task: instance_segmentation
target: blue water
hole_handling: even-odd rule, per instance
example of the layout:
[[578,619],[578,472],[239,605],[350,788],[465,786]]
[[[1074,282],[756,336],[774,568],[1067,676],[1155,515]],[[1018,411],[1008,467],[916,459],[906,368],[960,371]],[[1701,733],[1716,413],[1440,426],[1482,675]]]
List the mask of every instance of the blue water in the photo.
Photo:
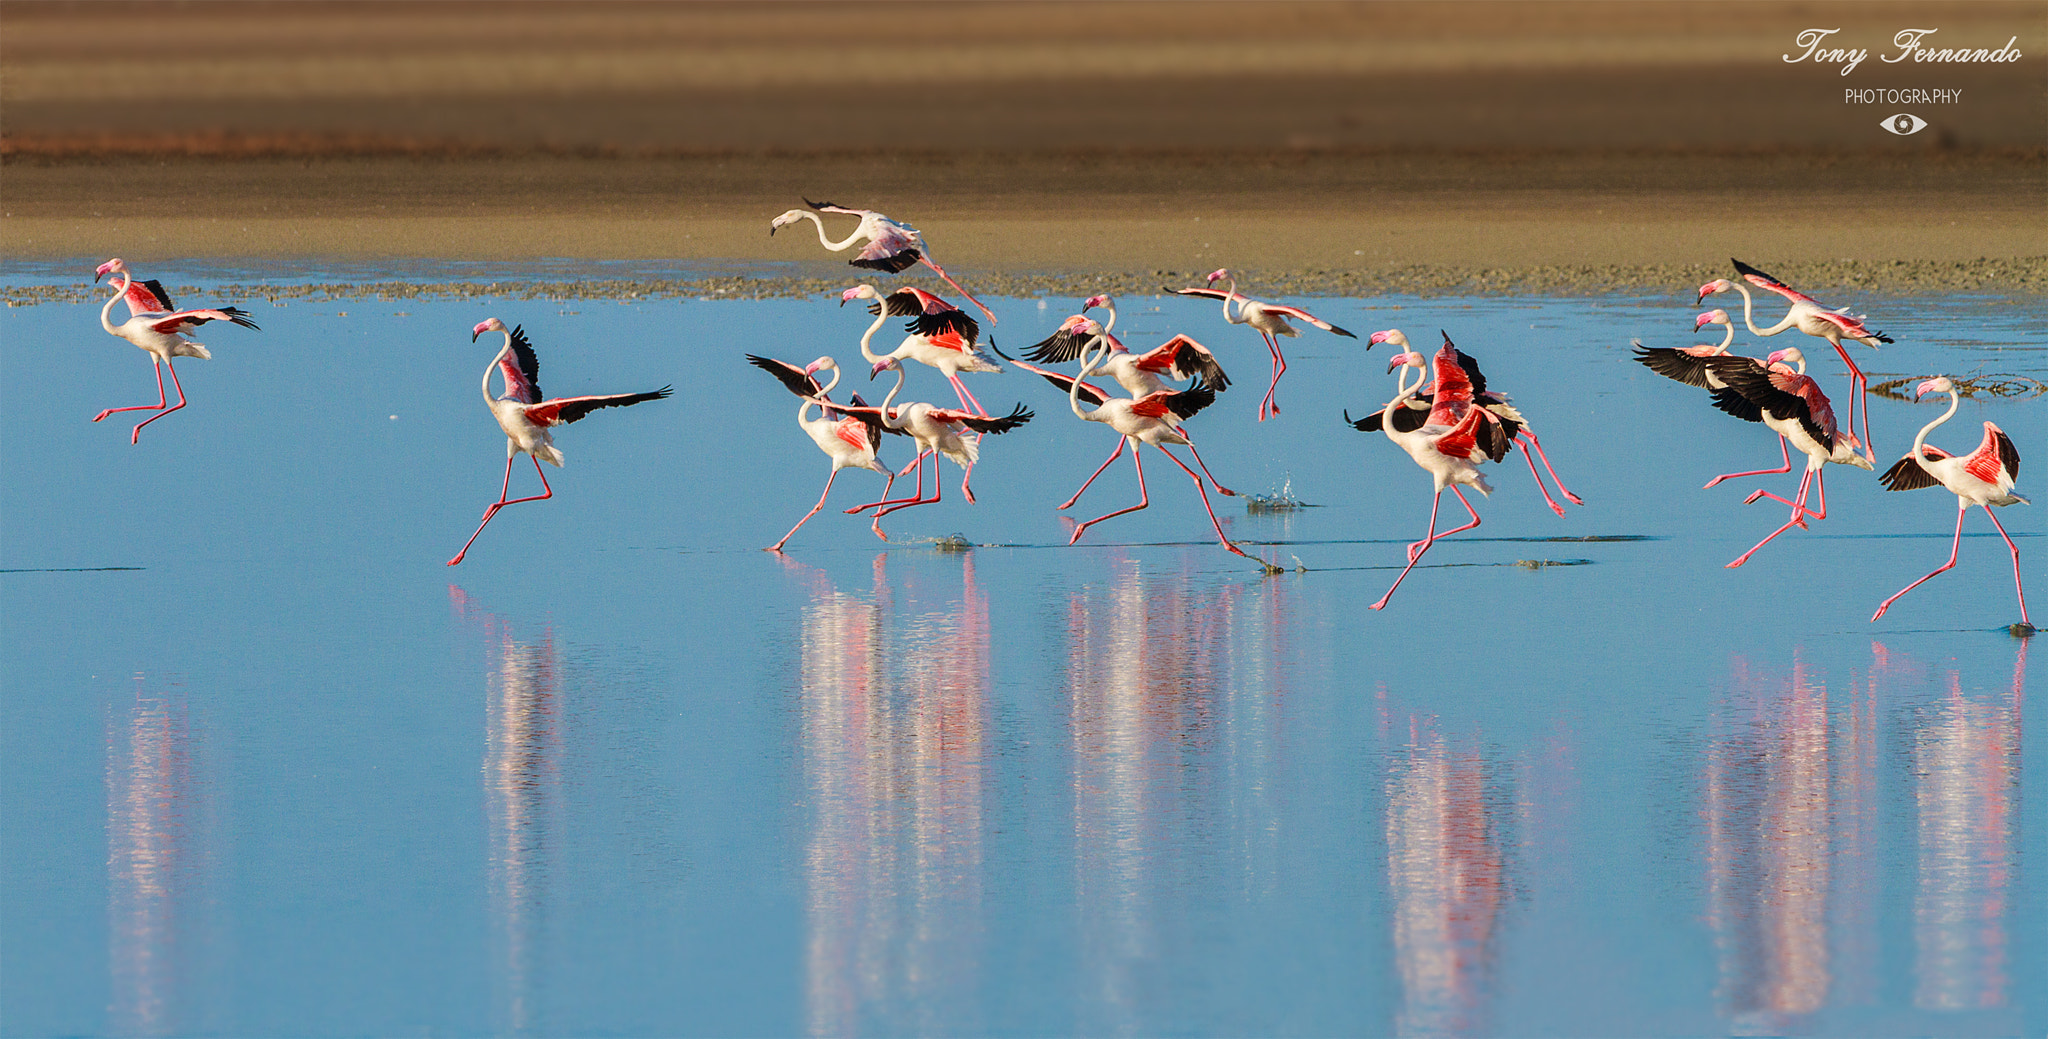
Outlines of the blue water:
[[[1357,332],[1400,326],[1420,345],[1444,327],[1525,410],[1582,507],[1552,516],[1516,457],[1496,471],[1483,527],[1435,546],[1383,614],[1369,613],[1428,519],[1428,478],[1386,440],[1340,423],[1387,398],[1384,349],[1322,335],[1290,341],[1279,420],[1254,421],[1266,356],[1255,335],[1181,299],[1122,301],[1133,343],[1187,330],[1219,353],[1237,385],[1191,425],[1215,475],[1244,492],[1290,491],[1317,507],[1267,516],[1215,499],[1230,534],[1290,571],[1270,577],[1218,548],[1185,475],[1148,457],[1152,508],[1093,527],[1075,548],[1053,510],[1113,446],[1036,376],[965,375],[985,405],[1036,407],[1030,427],[985,441],[971,507],[948,461],[945,501],[885,519],[893,545],[828,507],[777,556],[762,552],[817,498],[827,464],[792,421],[796,401],[739,355],[837,356],[857,382],[863,313],[824,302],[245,301],[264,330],[205,329],[215,359],[180,363],[191,405],[127,440],[132,422],[86,420],[152,390],[144,354],[98,330],[93,306],[17,306],[0,315],[0,388],[11,414],[0,565],[6,615],[0,737],[0,1029],[7,1034],[2039,1034],[2048,1024],[2048,910],[2024,849],[2044,846],[2044,749],[2004,544],[1973,514],[1958,564],[1870,623],[1876,603],[1943,561],[1953,497],[1882,492],[1872,474],[1831,466],[1828,520],[1780,538],[1739,571],[1720,566],[1783,521],[1782,505],[1740,503],[1754,486],[1791,494],[1797,474],[1698,487],[1713,473],[1769,465],[1770,437],[1628,360],[1628,342],[1693,343],[1689,298],[1318,300],[1311,309]],[[550,396],[676,387],[676,395],[564,428],[554,499],[501,512],[461,567],[444,567],[499,489],[503,442],[475,389],[496,345],[467,331],[488,315],[528,327]],[[2048,376],[2043,303],[1957,297],[1860,301],[1900,343],[1864,358],[1875,373]],[[2019,490],[2037,497],[2048,405],[1972,399],[1932,442],[1967,451],[1989,418],[2028,455]],[[1072,302],[992,299],[1010,353],[1048,333]],[[1875,399],[1880,470],[1941,407]],[[1126,461],[1082,499],[1083,519],[1137,500]],[[2041,513],[2001,509],[2038,590]],[[880,476],[846,470],[830,505],[872,500]],[[948,403],[944,381],[917,369],[905,394]],[[1813,368],[1838,399],[1846,385],[1823,345]],[[958,532],[982,548],[940,552],[931,540]],[[539,490],[522,458],[513,493]],[[143,276],[207,284],[173,267]]]

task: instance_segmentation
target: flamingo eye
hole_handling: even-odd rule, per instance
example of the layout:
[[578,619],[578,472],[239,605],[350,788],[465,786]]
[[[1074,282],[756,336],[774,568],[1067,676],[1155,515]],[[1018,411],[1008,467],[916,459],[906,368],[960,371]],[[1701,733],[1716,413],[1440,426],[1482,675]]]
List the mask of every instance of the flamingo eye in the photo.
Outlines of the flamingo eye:
[[1889,132],[1901,136],[1907,136],[1916,133],[1928,125],[1926,121],[1915,115],[1907,113],[1899,113],[1881,121],[1880,125]]

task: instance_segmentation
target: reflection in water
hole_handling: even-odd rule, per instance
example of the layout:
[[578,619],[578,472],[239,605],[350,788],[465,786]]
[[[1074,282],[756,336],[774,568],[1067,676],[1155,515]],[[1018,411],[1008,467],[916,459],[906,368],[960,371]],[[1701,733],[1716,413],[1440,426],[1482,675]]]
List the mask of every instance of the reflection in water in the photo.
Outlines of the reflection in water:
[[1489,796],[1485,762],[1476,749],[1457,749],[1425,719],[1411,716],[1404,756],[1394,757],[1387,782],[1386,840],[1394,949],[1404,996],[1395,1027],[1400,1035],[1466,1034],[1488,1030],[1484,1010],[1488,1004],[1505,896],[1505,857],[1494,806],[1506,799]]
[[515,641],[509,623],[476,605],[461,589],[450,586],[451,602],[458,616],[474,624],[484,635],[489,655],[486,745],[482,769],[489,852],[488,877],[493,949],[498,957],[491,970],[497,1028],[514,1033],[536,1029],[551,876],[554,872],[561,807],[561,662],[550,632],[531,644]]
[[1914,1005],[1931,1011],[2003,1007],[2009,998],[2007,918],[2015,855],[2011,842],[2016,818],[2026,639],[2021,641],[2009,695],[1966,699],[1957,672],[1948,673],[1948,697],[1926,710],[1912,735],[1918,816],[1918,861],[1914,919]]
[[205,888],[210,848],[205,816],[211,794],[205,772],[195,760],[195,730],[185,698],[174,685],[169,693],[150,692],[139,675],[133,704],[109,723],[106,751],[109,952],[111,992],[109,1030],[115,1034],[164,1034],[191,1030],[194,1025],[186,1005],[207,899]]
[[852,1035],[870,1020],[886,1031],[974,1031],[974,1023],[941,1013],[954,1004],[970,1004],[983,959],[983,778],[989,690],[989,622],[986,596],[975,582],[973,554],[962,555],[959,588],[927,603],[914,583],[903,589],[907,602],[897,609],[878,554],[868,595],[838,592],[823,574],[790,561],[787,565],[811,586],[802,619],[800,676],[805,769],[814,815],[808,858],[807,1029],[814,1035]]

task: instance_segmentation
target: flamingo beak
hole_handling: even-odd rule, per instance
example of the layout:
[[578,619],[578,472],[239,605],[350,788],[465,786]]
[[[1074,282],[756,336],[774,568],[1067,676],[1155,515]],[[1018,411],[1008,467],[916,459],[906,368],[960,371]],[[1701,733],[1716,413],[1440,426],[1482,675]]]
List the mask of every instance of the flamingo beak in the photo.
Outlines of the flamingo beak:
[[475,343],[480,337],[482,329],[479,328],[473,331],[472,342]]
[[880,373],[888,367],[888,362],[884,361],[873,365],[871,369],[870,380],[874,380]]

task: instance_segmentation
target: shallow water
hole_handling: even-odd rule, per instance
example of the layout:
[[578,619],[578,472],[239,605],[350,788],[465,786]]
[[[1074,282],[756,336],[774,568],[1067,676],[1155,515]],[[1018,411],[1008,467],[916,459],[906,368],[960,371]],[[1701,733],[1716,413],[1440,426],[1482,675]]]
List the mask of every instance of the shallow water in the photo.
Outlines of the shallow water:
[[[1967,521],[1960,565],[1868,623],[1876,603],[1940,562],[1951,497],[1882,492],[1871,474],[1831,466],[1830,519],[1780,538],[1739,571],[1720,566],[1783,521],[1782,506],[1740,504],[1754,486],[1790,495],[1797,478],[1759,477],[1699,490],[1713,473],[1768,464],[1769,437],[1628,360],[1628,340],[1690,344],[1691,299],[1314,300],[1311,309],[1359,333],[1401,326],[1421,345],[1444,327],[1525,410],[1582,507],[1552,516],[1515,458],[1497,471],[1481,528],[1435,546],[1382,615],[1369,613],[1427,520],[1428,478],[1390,444],[1339,422],[1386,399],[1385,349],[1315,333],[1290,341],[1277,421],[1252,420],[1266,365],[1256,336],[1183,299],[1126,299],[1120,329],[1142,344],[1184,329],[1218,351],[1236,386],[1191,425],[1216,476],[1246,493],[1288,489],[1316,507],[1263,516],[1216,498],[1226,530],[1290,571],[1270,578],[1217,548],[1185,475],[1149,456],[1150,509],[1097,526],[1074,548],[1052,510],[1113,446],[1036,376],[964,376],[990,410],[1024,400],[1038,420],[985,444],[970,507],[948,462],[944,501],[885,519],[893,545],[828,507],[777,556],[762,552],[815,500],[827,466],[792,422],[795,400],[739,355],[838,356],[855,383],[864,313],[819,301],[353,300],[248,307],[264,331],[207,328],[214,359],[180,364],[191,405],[142,432],[93,412],[145,399],[146,358],[94,328],[93,306],[31,305],[0,314],[0,387],[13,415],[0,580],[7,620],[0,720],[0,1003],[5,1033],[1045,1033],[2006,1034],[2043,1030],[2048,911],[2022,850],[2043,847],[2042,724],[2025,725],[2029,641],[2016,639],[2009,557],[1979,512]],[[554,499],[502,512],[460,568],[445,567],[502,477],[502,441],[474,390],[495,345],[461,335],[486,315],[529,328],[550,396],[676,386],[676,396],[563,429]],[[1865,356],[1873,373],[2048,376],[2041,302],[1945,298],[1866,301],[1900,344]],[[1931,441],[1967,451],[1989,418],[2038,466],[2048,407],[2011,398],[1971,401]],[[1072,301],[992,300],[1009,353],[1047,334]],[[1873,400],[1881,470],[1941,408]],[[1088,517],[1136,501],[1126,462],[1082,499]],[[2039,513],[2001,509],[2038,586]],[[830,504],[871,500],[881,477],[845,471]],[[943,381],[915,370],[905,396],[948,402]],[[1813,367],[1831,394],[1847,388],[1823,345]],[[982,548],[940,552],[931,541],[958,532]],[[146,276],[204,285],[206,273],[163,268]]]

